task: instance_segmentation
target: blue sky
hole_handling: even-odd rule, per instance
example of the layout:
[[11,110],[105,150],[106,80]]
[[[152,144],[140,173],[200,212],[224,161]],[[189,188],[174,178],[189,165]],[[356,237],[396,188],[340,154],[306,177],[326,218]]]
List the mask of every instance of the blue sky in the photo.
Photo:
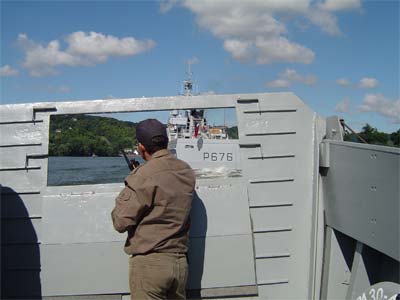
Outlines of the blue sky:
[[181,88],[180,83],[185,78],[186,62],[190,60],[199,92],[215,94],[292,91],[321,116],[339,115],[358,131],[366,122],[382,131],[391,132],[400,128],[399,69],[399,1],[326,0],[322,1],[296,0],[227,0],[223,1],[205,0],[168,1],[1,1],[1,55],[0,72],[2,104],[37,102],[161,96],[177,95]]

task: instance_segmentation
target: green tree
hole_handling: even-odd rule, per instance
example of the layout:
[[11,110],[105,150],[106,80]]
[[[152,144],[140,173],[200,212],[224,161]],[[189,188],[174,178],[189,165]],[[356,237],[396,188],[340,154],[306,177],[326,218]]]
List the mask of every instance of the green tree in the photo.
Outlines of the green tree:
[[378,130],[367,123],[362,129],[360,133],[360,135],[367,143],[372,144],[384,145],[388,145],[389,137],[389,135],[383,132],[379,132]]
[[394,146],[400,147],[400,129],[390,134],[390,139],[392,142]]
[[49,152],[49,156],[90,156],[94,154],[102,156],[117,156],[121,148],[132,148],[136,142],[135,135],[136,124],[132,122],[116,120],[112,118],[83,115],[56,115],[51,117],[50,127]]

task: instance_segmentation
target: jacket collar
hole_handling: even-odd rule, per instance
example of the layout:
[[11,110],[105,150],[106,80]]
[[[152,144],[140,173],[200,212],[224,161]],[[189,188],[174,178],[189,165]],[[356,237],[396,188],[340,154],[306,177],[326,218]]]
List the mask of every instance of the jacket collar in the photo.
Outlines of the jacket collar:
[[169,151],[170,150],[164,149],[158,151],[154,153],[153,152],[152,159],[155,158],[159,158],[170,154]]

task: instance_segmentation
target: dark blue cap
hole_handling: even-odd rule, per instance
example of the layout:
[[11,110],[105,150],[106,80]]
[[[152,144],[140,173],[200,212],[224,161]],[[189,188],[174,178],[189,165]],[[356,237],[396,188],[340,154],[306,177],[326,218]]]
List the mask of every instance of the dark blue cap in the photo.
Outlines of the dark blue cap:
[[164,141],[168,142],[168,136],[166,130],[166,126],[157,120],[155,119],[147,119],[142,121],[137,125],[136,130],[136,137],[139,143],[143,144],[145,146],[153,146],[157,145],[157,141],[156,143],[154,137],[164,137]]

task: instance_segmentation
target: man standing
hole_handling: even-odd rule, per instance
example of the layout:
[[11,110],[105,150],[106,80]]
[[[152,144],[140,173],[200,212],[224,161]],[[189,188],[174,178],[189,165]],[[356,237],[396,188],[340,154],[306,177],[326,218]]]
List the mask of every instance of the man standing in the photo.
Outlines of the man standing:
[[131,295],[131,299],[185,299],[185,288],[188,275],[187,256],[189,233],[189,216],[195,184],[195,174],[188,164],[172,156],[167,149],[168,139],[165,125],[154,119],[148,119],[139,123],[136,129],[139,153],[147,163],[134,169],[125,179],[125,187],[116,199],[116,205],[111,214],[114,227],[120,233],[127,232],[127,238],[124,249],[127,254],[131,255],[129,265],[129,280]]

